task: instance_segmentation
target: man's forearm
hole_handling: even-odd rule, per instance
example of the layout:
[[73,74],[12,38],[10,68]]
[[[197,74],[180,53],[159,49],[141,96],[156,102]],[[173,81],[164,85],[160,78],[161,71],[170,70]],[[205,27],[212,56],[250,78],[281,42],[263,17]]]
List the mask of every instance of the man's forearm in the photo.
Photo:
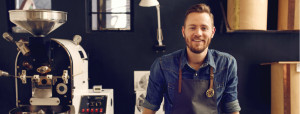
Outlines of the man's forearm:
[[151,109],[145,108],[144,108],[143,113],[141,114],[155,114],[157,112],[152,110]]
[[231,113],[225,113],[228,114],[241,114],[238,112],[233,112]]

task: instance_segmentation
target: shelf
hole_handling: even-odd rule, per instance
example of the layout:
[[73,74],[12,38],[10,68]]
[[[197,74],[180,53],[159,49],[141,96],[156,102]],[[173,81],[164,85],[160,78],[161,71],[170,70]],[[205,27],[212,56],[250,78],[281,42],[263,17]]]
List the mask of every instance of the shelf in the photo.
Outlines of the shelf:
[[227,29],[226,33],[300,33],[300,30],[229,30],[226,28]]

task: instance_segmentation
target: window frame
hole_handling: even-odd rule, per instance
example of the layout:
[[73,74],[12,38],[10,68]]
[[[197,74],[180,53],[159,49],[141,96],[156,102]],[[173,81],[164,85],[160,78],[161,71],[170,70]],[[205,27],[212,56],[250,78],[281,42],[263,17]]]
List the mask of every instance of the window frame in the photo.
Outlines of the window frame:
[[[92,0],[86,0],[86,16],[85,14],[86,22],[86,31],[87,33],[100,32],[133,32],[134,28],[133,23],[134,21],[133,16],[134,18],[133,5],[134,0],[129,0],[130,4],[130,11],[122,12],[99,12],[100,5],[98,3],[103,0],[96,0],[97,2],[97,12],[92,12]],[[101,19],[100,21],[100,16],[101,14],[105,15],[106,14],[129,14],[130,18],[130,29],[116,28],[104,28],[100,29]],[[93,14],[97,14],[97,30],[92,30],[92,16]]]

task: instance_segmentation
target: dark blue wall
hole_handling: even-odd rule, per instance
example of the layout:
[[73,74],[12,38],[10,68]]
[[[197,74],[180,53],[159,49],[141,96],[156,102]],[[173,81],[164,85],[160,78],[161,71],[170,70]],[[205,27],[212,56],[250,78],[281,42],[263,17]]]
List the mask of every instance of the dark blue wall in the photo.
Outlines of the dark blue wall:
[[[181,28],[185,11],[188,7],[194,4],[204,2],[210,4],[214,13],[217,32],[210,47],[218,50],[227,52],[231,54],[237,59],[238,65],[238,69],[239,83],[238,87],[240,104],[241,105],[243,114],[266,114],[270,113],[270,68],[259,64],[263,63],[279,61],[299,61],[299,32],[252,32],[226,33],[222,27],[222,16],[218,1],[202,0],[159,0],[161,7],[161,14],[164,43],[167,47],[166,53],[157,53],[151,50],[155,42],[157,23],[156,10],[154,7],[148,8],[138,6],[139,0],[133,0],[134,4],[133,9],[134,28],[133,32],[102,32],[86,33],[85,22],[85,0],[72,0],[72,2],[65,0],[52,0],[52,10],[68,11],[68,21],[62,26],[47,37],[71,39],[76,34],[83,36],[83,41],[81,44],[85,49],[89,56],[89,69],[90,85],[102,84],[104,88],[113,88],[115,101],[115,114],[134,114],[135,94],[133,88],[133,70],[148,70],[154,59],[163,55],[185,47],[184,41],[181,35]],[[0,77],[0,112],[5,113],[15,107],[14,79]],[[17,53],[16,46],[11,44],[0,38],[0,69],[10,72],[12,75],[14,72],[14,61]],[[11,0],[0,0],[0,33],[9,31],[8,24],[8,15],[7,10],[13,6]],[[276,16],[273,11],[277,9],[274,9],[268,13],[273,17],[269,18],[269,25],[273,27],[276,22]],[[30,34],[12,34],[16,39],[23,38],[27,38]]]

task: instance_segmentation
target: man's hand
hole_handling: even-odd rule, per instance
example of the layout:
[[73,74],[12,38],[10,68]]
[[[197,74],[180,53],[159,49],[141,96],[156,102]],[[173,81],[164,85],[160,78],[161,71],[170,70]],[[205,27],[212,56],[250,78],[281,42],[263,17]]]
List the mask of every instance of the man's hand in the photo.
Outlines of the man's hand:
[[155,114],[157,112],[152,110],[151,109],[145,108],[144,108],[143,113],[141,114]]

